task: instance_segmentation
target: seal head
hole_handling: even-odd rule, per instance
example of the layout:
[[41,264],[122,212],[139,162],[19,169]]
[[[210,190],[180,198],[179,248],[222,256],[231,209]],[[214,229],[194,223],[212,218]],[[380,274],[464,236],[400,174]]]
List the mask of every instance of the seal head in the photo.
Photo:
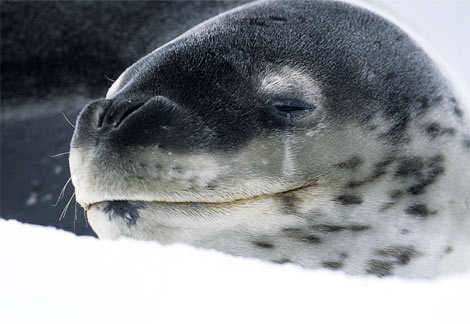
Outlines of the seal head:
[[127,69],[111,87],[105,98],[91,102],[80,114],[71,145],[70,164],[77,200],[87,211],[90,224],[100,237],[114,238],[123,236],[160,241],[164,243],[180,242],[281,263],[290,262],[313,268],[322,267],[379,275],[431,276],[441,273],[466,269],[470,261],[467,247],[470,231],[468,194],[470,175],[468,163],[470,144],[466,117],[452,86],[432,59],[400,28],[373,12],[343,2],[323,1],[262,1],[243,6],[207,21],[146,56]]

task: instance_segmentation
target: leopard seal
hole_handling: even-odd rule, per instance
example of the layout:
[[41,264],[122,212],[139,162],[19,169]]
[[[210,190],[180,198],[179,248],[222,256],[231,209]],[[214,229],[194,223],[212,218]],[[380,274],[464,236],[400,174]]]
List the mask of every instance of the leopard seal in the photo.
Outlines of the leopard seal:
[[277,0],[250,3],[208,20],[142,58],[123,72],[104,98],[90,102],[79,115],[71,144],[70,167],[77,200],[86,210],[89,222],[100,238],[129,237],[168,244],[177,242],[280,263],[292,263],[311,268],[328,268],[355,274],[383,276],[428,277],[468,270],[470,233],[470,143],[468,113],[452,82],[436,61],[404,30],[380,15],[363,7],[336,1],[294,1]]

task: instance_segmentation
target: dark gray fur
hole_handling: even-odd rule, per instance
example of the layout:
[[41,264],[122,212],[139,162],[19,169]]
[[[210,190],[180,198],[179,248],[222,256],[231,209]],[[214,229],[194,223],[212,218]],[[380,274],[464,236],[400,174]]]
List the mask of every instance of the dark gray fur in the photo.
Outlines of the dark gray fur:
[[[253,138],[285,128],[286,124],[270,112],[265,102],[271,99],[253,91],[250,80],[261,72],[267,64],[294,64],[321,82],[325,100],[323,108],[336,123],[356,121],[367,122],[379,111],[387,117],[392,127],[380,136],[392,144],[397,144],[406,139],[411,112],[425,112],[436,98],[451,97],[451,92],[432,62],[417,44],[400,29],[383,18],[358,7],[343,3],[327,1],[273,1],[255,3],[207,27],[207,33],[181,38],[137,62],[130,70],[125,81],[126,87],[110,100],[93,102],[83,111],[79,119],[72,147],[106,141],[119,150],[138,145],[151,145],[157,141],[161,147],[177,151],[218,151],[238,148]],[[96,128],[97,122],[90,119],[94,110],[108,111],[105,118],[120,118],[139,104],[160,95],[162,100],[154,100],[155,108],[143,114],[136,114],[117,131],[110,131],[109,127]],[[157,128],[157,124],[168,124],[170,132]],[[364,77],[364,73],[371,75],[372,81]],[[349,107],[362,107],[358,111]]]

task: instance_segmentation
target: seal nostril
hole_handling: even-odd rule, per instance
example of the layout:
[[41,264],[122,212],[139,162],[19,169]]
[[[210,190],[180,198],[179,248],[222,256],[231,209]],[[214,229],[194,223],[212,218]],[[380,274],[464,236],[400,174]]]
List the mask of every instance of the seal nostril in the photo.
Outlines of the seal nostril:
[[145,104],[145,102],[139,102],[141,103],[136,103],[136,104],[126,108],[127,109],[124,109],[118,118],[116,118],[113,124],[113,127],[117,127],[131,114],[135,111],[137,110]]
[[105,108],[100,115],[98,123],[98,128],[104,127],[108,127],[117,128],[127,117],[140,108],[147,102],[145,101],[126,101],[122,102],[116,102],[112,105]]
[[99,112],[98,119],[97,128],[101,128],[103,124],[104,118],[112,103],[112,101],[110,100],[104,100],[100,102]]

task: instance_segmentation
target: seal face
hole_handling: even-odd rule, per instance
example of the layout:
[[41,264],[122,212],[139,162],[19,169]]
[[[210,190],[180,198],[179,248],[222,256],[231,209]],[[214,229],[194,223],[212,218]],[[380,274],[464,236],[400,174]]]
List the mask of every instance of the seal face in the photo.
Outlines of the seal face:
[[306,267],[338,269],[354,274],[428,276],[468,269],[470,261],[469,168],[470,144],[468,121],[451,85],[428,55],[402,30],[382,17],[360,7],[334,1],[264,1],[246,5],[209,20],[146,56],[127,69],[111,87],[106,97],[92,102],[81,111],[71,145],[70,164],[77,200],[87,211],[89,222],[100,237],[111,238],[125,236],[168,243],[179,242],[282,263],[292,262]]

